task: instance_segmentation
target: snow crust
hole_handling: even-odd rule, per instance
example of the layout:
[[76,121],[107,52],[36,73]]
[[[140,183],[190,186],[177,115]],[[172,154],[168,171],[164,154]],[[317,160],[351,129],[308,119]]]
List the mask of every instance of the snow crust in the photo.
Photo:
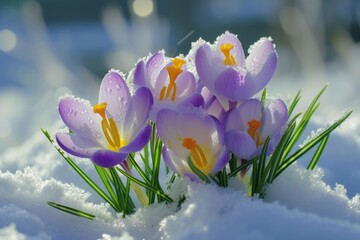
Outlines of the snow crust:
[[[187,197],[179,210],[176,204],[156,204],[144,209],[138,209],[136,213],[124,219],[114,213],[109,206],[102,203],[70,168],[41,134],[36,134],[23,145],[15,149],[10,149],[1,155],[0,186],[0,239],[37,239],[99,239],[104,240],[115,239],[206,239],[232,238],[251,239],[340,239],[357,239],[360,235],[360,194],[348,198],[346,186],[340,184],[330,185],[324,181],[326,170],[319,168],[314,171],[305,170],[300,164],[293,165],[278,178],[269,188],[265,200],[248,198],[237,181],[233,180],[230,188],[224,189],[214,185],[198,184],[182,180],[175,183],[172,188],[171,196],[177,199],[181,193]],[[80,209],[99,217],[92,221],[67,214],[46,205],[49,200]],[[91,164],[86,160],[75,159],[78,164],[96,179]],[[343,135],[335,134],[334,146],[343,141]],[[20,164],[24,159],[28,160],[27,164]]]

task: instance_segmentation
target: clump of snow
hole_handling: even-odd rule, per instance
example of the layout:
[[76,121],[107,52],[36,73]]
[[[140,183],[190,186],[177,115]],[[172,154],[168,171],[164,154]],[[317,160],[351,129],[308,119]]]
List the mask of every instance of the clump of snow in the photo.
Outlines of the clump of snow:
[[[135,239],[212,239],[240,237],[244,239],[294,239],[294,235],[302,239],[325,238],[357,239],[360,234],[360,195],[356,194],[351,199],[347,195],[347,185],[336,184],[332,187],[323,180],[329,175],[334,175],[329,169],[309,171],[297,164],[290,167],[279,176],[273,184],[268,186],[265,200],[248,198],[236,178],[231,179],[229,188],[224,189],[214,185],[193,183],[177,178],[170,190],[170,196],[175,200],[184,195],[186,199],[179,209],[177,202],[170,204],[156,204],[143,209],[138,209],[136,213],[124,219],[113,212],[108,205],[101,204],[102,200],[89,193],[90,189],[57,152],[44,136],[38,133],[23,145],[7,151],[1,155],[0,187],[0,238],[10,239],[10,236],[16,239],[100,239],[104,240]],[[99,217],[92,221],[64,213],[47,205],[48,200],[80,209]],[[341,134],[335,134],[329,140],[329,156],[325,150],[323,162],[331,162],[335,155],[332,151],[337,151],[345,159],[339,159],[344,163],[348,160],[344,154],[332,147],[344,142],[345,136]],[[95,178],[94,170],[87,160],[74,159],[86,173]],[[354,146],[345,144],[342,150],[349,154]],[[349,165],[336,161],[337,171]],[[164,178],[160,181],[164,183],[169,180]],[[352,191],[358,191],[354,184]]]

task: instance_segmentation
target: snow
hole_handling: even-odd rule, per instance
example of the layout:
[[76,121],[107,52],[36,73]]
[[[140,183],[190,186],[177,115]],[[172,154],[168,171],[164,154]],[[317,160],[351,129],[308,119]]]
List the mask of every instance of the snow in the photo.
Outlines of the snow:
[[[231,187],[224,189],[213,185],[192,183],[185,180],[175,182],[173,186],[172,197],[177,198],[180,192],[186,196],[186,200],[178,212],[176,204],[157,204],[138,211],[125,219],[115,215],[108,205],[102,204],[82,181],[54,150],[52,145],[42,135],[37,133],[20,147],[8,150],[0,156],[3,169],[0,173],[0,239],[67,239],[71,238],[88,239],[206,239],[232,238],[240,235],[242,239],[313,239],[318,238],[337,239],[357,239],[360,234],[360,195],[357,194],[351,198],[347,197],[346,186],[338,184],[332,187],[324,181],[325,170],[318,168],[313,171],[306,170],[298,163],[287,169],[269,188],[265,200],[248,198],[234,179],[231,183]],[[78,208],[95,215],[99,217],[92,221],[67,214],[52,208],[45,203],[51,201]],[[75,159],[91,176],[92,168],[88,161]],[[344,140],[342,134],[334,134],[335,144]],[[26,159],[29,166],[22,165],[20,159]],[[21,169],[16,171],[10,169]]]

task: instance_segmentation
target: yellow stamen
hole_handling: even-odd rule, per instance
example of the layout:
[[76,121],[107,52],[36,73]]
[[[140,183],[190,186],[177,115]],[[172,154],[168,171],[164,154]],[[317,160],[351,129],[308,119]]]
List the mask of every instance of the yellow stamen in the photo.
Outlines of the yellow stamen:
[[255,119],[253,119],[248,122],[249,127],[247,131],[248,133],[255,142],[258,148],[261,144],[260,134],[258,130],[262,125],[263,124],[259,121]]
[[172,93],[171,97],[171,101],[175,101],[176,93],[176,81],[177,77],[184,71],[180,68],[186,63],[186,61],[180,58],[176,58],[172,60],[173,65],[167,67],[166,69],[168,72],[169,78],[169,82],[168,86],[164,86],[161,91],[159,96],[159,100],[162,101],[163,99],[167,99],[169,98],[171,93]]
[[226,65],[236,65],[236,61],[234,55],[232,54],[230,54],[230,52],[234,47],[234,45],[230,43],[225,43],[227,44],[221,44],[219,48],[224,55],[225,57],[225,59],[223,63]]
[[120,138],[119,129],[118,131],[117,125],[113,118],[107,118],[106,114],[106,110],[107,104],[105,103],[100,103],[102,104],[97,104],[93,106],[93,112],[98,114],[102,117],[102,121],[101,123],[103,132],[107,140],[109,145],[108,148],[113,151],[117,151],[123,146],[126,144],[125,141]]
[[204,153],[200,146],[198,145],[194,139],[190,138],[184,138],[182,141],[182,146],[190,151],[190,155],[196,166],[198,168],[206,173],[209,173],[211,169],[211,166],[208,166],[208,162]]

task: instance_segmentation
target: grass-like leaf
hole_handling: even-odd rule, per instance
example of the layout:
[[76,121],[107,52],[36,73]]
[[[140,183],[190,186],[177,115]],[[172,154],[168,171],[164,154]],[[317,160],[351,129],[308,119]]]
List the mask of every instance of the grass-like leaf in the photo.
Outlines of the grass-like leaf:
[[254,162],[259,160],[260,156],[257,156],[251,159],[252,160],[247,161],[239,166],[233,171],[228,174],[228,178],[230,178],[236,176],[236,174],[242,170],[247,168],[249,166],[253,164]]
[[49,205],[57,209],[65,212],[76,216],[85,218],[91,220],[93,220],[96,216],[85,212],[80,210],[69,207],[59,204],[52,202],[48,202],[48,206]]
[[324,150],[328,140],[330,136],[330,134],[329,134],[325,136],[321,141],[318,148],[315,153],[307,168],[308,169],[313,170],[317,164],[319,159],[321,156]]
[[85,173],[73,162],[71,158],[64,155],[64,152],[53,144],[54,141],[46,130],[42,129],[41,130],[48,140],[52,143],[54,147],[69,164],[92,189],[101,197],[107,202],[109,203],[112,208],[116,211],[118,211],[118,207],[114,201],[94,182],[89,176]]
[[292,116],[291,115],[294,109],[299,101],[301,97],[300,94],[301,94],[301,90],[299,90],[291,103],[288,109],[288,116]]
[[129,174],[125,171],[120,168],[116,167],[116,170],[123,174],[126,177],[132,181],[133,181],[139,185],[158,195],[164,199],[168,202],[173,202],[173,200],[167,195],[163,193],[159,190],[150,185],[147,184]]
[[210,179],[200,170],[194,165],[190,156],[189,156],[187,161],[189,166],[194,173],[202,180],[207,183],[210,183]]
[[353,111],[350,111],[347,113],[329,127],[324,131],[316,137],[306,143],[303,147],[298,150],[283,162],[280,166],[276,174],[276,176],[277,176],[289,166],[298,159],[310,150],[317,144],[323,140],[329,134],[334,130],[349,117],[352,112]]

